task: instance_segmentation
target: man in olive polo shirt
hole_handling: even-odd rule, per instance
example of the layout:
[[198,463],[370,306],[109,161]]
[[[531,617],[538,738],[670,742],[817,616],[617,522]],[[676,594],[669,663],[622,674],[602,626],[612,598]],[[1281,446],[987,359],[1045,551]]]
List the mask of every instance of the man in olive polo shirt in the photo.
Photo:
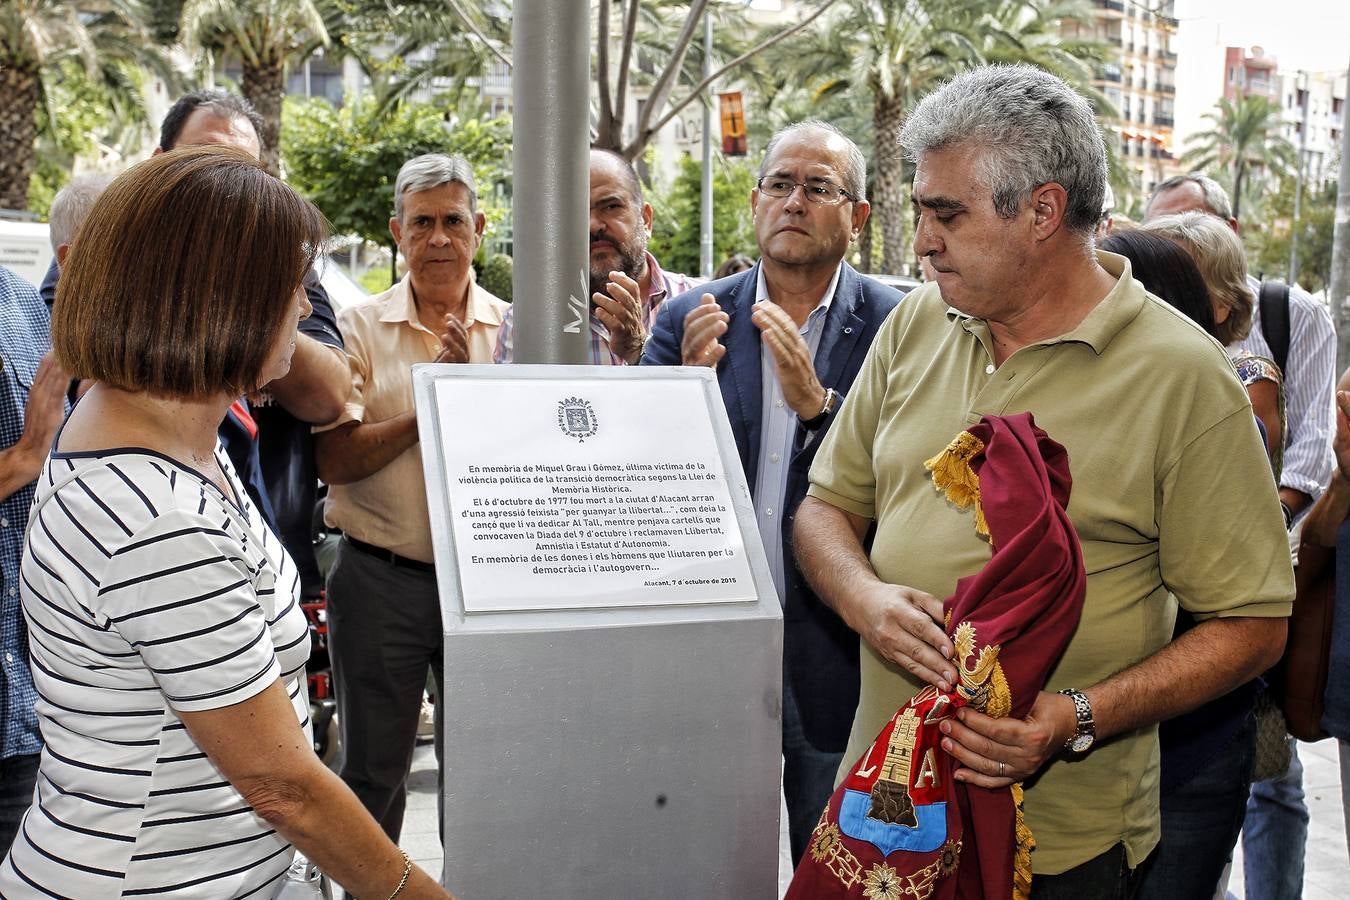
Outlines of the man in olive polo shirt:
[[[885,324],[811,471],[812,488],[796,517],[797,558],[816,591],[863,637],[861,698],[845,760],[855,760],[902,703],[926,682],[950,690],[956,678],[952,644],[942,629],[942,600],[991,556],[970,519],[936,492],[922,463],[983,415],[1031,411],[1038,425],[1068,450],[1073,486],[1068,511],[1080,538],[1089,579],[1083,614],[1073,639],[1026,719],[992,719],[968,708],[943,729],[961,781],[993,788],[1024,782],[1026,817],[1035,837],[1033,898],[1128,897],[1132,871],[1156,845],[1159,829],[1157,724],[1253,677],[1279,657],[1294,588],[1279,501],[1246,395],[1219,345],[1132,280],[1125,258],[1092,252],[1091,237],[1101,207],[1106,175],[1102,144],[1089,105],[1058,78],[1028,67],[990,67],[959,77],[922,102],[902,130],[901,143],[915,160],[916,252],[932,264],[937,282],[914,291]],[[1202,621],[1169,645],[1178,602]],[[861,541],[875,522],[870,553]]]

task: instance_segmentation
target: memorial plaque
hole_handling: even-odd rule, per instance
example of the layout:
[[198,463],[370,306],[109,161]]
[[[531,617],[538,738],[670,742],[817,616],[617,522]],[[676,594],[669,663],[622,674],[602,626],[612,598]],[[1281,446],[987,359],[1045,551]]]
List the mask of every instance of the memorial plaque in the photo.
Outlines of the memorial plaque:
[[459,895],[485,900],[546,894],[555,898],[774,898],[777,890],[782,638],[781,612],[715,376],[710,369],[458,365],[414,367],[414,383],[445,634],[444,703],[444,884]]
[[752,602],[756,595],[711,420],[705,416],[652,416],[650,410],[701,410],[703,386],[697,381],[612,380],[579,387],[575,382],[480,378],[467,391],[459,381],[436,384],[440,418],[465,434],[493,435],[490,457],[478,440],[447,441],[442,454],[465,612],[720,602]]

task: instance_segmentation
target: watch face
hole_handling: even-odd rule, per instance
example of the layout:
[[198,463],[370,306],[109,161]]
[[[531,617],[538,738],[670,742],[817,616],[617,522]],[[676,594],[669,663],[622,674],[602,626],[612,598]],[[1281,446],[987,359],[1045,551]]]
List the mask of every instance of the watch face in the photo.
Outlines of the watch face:
[[1082,734],[1074,737],[1071,743],[1071,748],[1074,753],[1084,753],[1091,748],[1095,738],[1090,734]]

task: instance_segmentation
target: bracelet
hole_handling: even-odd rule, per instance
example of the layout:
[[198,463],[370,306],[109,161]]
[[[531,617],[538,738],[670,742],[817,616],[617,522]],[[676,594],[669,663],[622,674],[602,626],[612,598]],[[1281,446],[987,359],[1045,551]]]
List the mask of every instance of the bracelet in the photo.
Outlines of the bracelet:
[[1281,500],[1280,506],[1281,506],[1286,528],[1287,531],[1292,528],[1294,516],[1293,512],[1290,506]]
[[402,876],[395,889],[389,896],[388,900],[394,900],[399,896],[406,886],[408,882],[412,868],[412,863],[406,852],[401,849],[399,850],[404,862],[404,867]]

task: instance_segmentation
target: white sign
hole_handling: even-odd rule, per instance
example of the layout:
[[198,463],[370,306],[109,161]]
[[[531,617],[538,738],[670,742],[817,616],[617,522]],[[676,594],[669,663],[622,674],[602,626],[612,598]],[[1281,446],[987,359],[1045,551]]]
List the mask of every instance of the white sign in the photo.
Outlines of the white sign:
[[755,602],[755,590],[701,383],[693,381],[637,380],[596,381],[476,378],[439,380],[435,383],[444,469],[465,612],[612,607],[721,602]]

